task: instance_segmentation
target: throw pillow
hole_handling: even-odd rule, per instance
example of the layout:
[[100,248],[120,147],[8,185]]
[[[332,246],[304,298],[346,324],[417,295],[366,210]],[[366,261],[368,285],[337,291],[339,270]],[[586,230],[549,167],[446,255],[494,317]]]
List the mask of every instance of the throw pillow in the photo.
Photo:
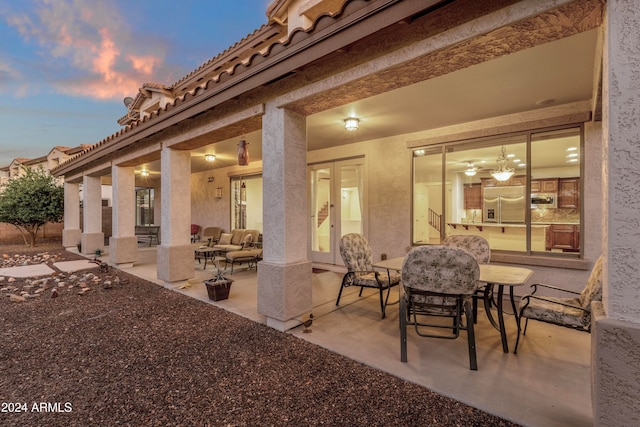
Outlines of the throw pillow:
[[246,247],[251,245],[252,241],[252,236],[251,234],[247,234],[244,238],[242,244],[243,242],[243,247]]
[[218,242],[218,244],[223,245],[227,245],[231,243],[231,239],[233,235],[230,233],[222,233],[220,238]]

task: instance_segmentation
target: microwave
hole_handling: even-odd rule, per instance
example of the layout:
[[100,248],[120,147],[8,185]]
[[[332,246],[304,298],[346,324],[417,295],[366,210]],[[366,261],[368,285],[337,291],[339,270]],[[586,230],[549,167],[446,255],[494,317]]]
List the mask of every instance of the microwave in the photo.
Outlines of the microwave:
[[531,209],[540,208],[557,208],[557,195],[550,193],[536,193],[531,195]]

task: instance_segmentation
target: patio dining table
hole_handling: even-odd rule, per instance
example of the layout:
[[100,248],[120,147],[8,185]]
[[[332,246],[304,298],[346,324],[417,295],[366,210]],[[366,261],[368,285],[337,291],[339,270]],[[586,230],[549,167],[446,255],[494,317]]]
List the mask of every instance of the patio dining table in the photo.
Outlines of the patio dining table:
[[[533,274],[533,270],[523,267],[507,266],[491,264],[479,264],[480,270],[480,276],[479,281],[486,284],[484,295],[484,301],[485,311],[492,326],[500,332],[503,350],[504,354],[509,352],[505,325],[504,320],[503,299],[505,286],[509,286],[509,294],[514,316],[517,316],[517,309],[513,293],[513,288],[517,286],[521,286],[526,284]],[[404,256],[376,262],[373,267],[401,272]],[[498,321],[496,322],[491,310],[493,303],[493,291],[497,286],[497,300],[495,304],[497,313]]]

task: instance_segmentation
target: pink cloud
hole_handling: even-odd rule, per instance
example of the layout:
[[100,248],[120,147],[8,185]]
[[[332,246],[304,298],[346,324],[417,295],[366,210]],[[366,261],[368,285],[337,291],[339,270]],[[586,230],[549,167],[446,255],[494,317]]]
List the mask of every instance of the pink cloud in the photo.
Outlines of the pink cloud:
[[164,62],[165,50],[161,43],[146,42],[144,46],[134,42],[134,37],[131,29],[113,3],[109,1],[71,0],[45,0],[38,4],[35,14],[14,16],[7,21],[16,28],[24,38],[36,40],[43,48],[42,55],[49,55],[58,61],[66,62],[75,77],[76,85],[64,77],[54,78],[51,84],[61,93],[99,99],[113,99],[134,95],[144,82],[172,83],[168,79],[170,73],[161,74],[160,65]]

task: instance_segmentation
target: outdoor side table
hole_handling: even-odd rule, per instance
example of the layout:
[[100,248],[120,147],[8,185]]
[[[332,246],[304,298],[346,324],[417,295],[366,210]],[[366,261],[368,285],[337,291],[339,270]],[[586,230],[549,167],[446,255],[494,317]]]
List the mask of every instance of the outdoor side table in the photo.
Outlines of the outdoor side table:
[[204,256],[204,265],[203,269],[206,269],[207,263],[208,258],[210,258],[212,262],[214,261],[217,251],[217,250],[211,247],[202,247],[204,248],[199,248],[195,250],[196,257],[197,257],[200,263],[200,256]]

